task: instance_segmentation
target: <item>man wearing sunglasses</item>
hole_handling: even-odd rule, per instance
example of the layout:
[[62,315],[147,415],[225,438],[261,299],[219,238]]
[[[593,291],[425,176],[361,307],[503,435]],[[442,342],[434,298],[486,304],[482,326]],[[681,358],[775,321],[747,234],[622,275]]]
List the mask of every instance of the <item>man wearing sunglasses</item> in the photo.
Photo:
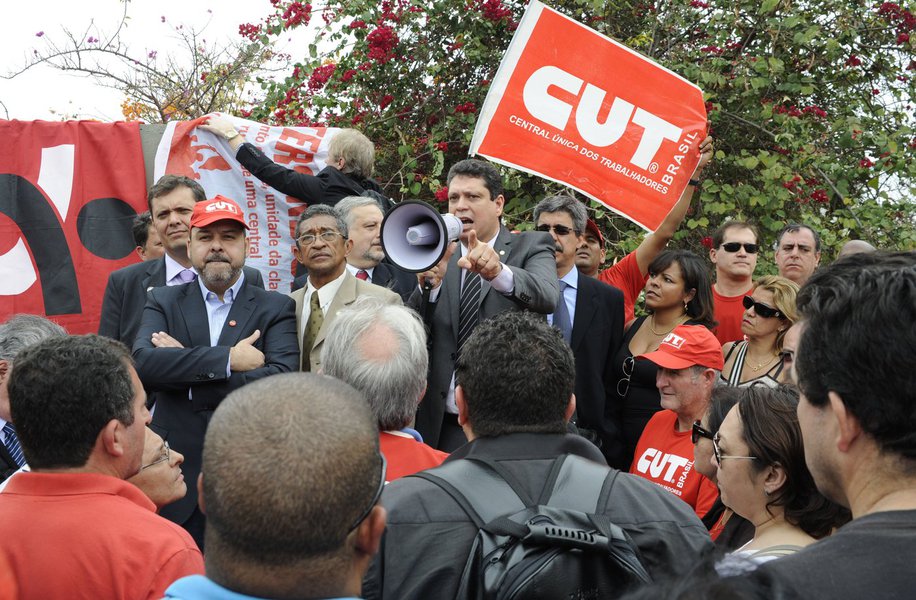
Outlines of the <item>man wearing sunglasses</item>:
[[372,296],[390,304],[402,304],[401,298],[395,292],[357,277],[347,268],[347,258],[353,247],[353,241],[349,239],[348,223],[337,208],[321,204],[314,204],[300,214],[296,228],[296,244],[293,250],[295,257],[308,271],[307,285],[289,294],[296,302],[296,321],[300,347],[300,370],[316,372],[320,369],[321,350],[329,328],[339,310],[354,303],[361,296]]
[[[307,373],[288,373],[260,380],[229,395],[214,415],[204,443],[202,472],[198,482],[202,508],[208,513],[206,574],[182,578],[168,587],[165,598],[187,600],[233,600],[267,598],[354,599],[360,595],[361,580],[372,556],[378,551],[386,520],[386,511],[378,502],[386,481],[386,463],[379,451],[377,427],[364,398],[357,390],[333,378]],[[253,430],[267,435],[251,435]]]
[[550,233],[555,245],[556,270],[560,288],[560,300],[554,313],[548,316],[549,322],[561,332],[573,351],[576,366],[575,391],[577,400],[576,423],[582,433],[597,443],[610,464],[617,464],[622,452],[620,423],[612,422],[604,415],[619,412],[606,409],[607,403],[616,399],[613,388],[604,384],[610,380],[612,371],[611,358],[622,341],[624,321],[624,300],[621,290],[581,274],[575,266],[576,253],[586,226],[587,214],[583,204],[571,196],[559,195],[545,198],[533,209],[537,230]]
[[756,266],[758,253],[758,232],[752,224],[739,221],[727,221],[714,232],[709,256],[716,269],[716,280],[712,287],[715,319],[718,323],[715,334],[721,345],[730,342],[742,340],[741,324],[744,312],[742,302],[745,295],[749,294],[753,284],[753,277]]
[[663,340],[656,351],[638,356],[636,360],[648,360],[659,366],[656,384],[660,392],[662,411],[657,412],[647,424],[638,442],[630,472],[645,478],[687,502],[701,519],[713,505],[719,493],[713,483],[694,468],[693,425],[706,413],[715,383],[720,375],[724,363],[721,347],[715,337],[707,328],[697,325],[679,325]]

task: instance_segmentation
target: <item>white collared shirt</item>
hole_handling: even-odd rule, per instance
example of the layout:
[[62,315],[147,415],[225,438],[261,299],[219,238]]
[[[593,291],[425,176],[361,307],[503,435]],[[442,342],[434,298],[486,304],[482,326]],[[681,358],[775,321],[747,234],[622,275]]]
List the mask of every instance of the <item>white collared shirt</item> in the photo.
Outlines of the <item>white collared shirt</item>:
[[369,278],[368,281],[369,283],[373,283],[373,279],[374,267],[366,268],[362,268],[356,267],[346,262],[346,269],[355,277],[360,270],[367,272]]
[[[173,259],[167,254],[164,254],[165,264],[165,280],[167,286],[182,285],[180,284],[186,283],[180,279],[179,274],[186,269],[186,268]],[[196,271],[193,267],[189,269],[196,273]]]
[[[573,266],[568,273],[559,279],[567,284],[566,289],[561,292],[562,298],[567,306],[571,327],[574,323],[575,315],[575,308],[577,297],[577,290],[579,275],[577,267]],[[550,325],[553,325],[553,312],[547,318]]]

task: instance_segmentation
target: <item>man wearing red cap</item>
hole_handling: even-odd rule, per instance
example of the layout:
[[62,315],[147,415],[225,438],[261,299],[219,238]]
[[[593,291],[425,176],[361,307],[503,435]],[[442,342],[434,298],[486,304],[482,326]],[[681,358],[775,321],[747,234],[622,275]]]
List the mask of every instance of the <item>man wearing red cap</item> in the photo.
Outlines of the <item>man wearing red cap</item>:
[[706,327],[695,325],[679,325],[664,339],[657,350],[637,357],[654,362],[659,368],[656,381],[661,397],[662,410],[654,415],[646,426],[638,442],[630,472],[648,479],[682,499],[693,507],[699,517],[703,517],[715,501],[718,494],[715,484],[694,469],[694,447],[691,437],[693,423],[701,419],[707,409],[713,388],[723,367],[723,355],[717,339]]
[[655,231],[645,236],[635,251],[631,252],[609,268],[599,271],[600,266],[605,262],[605,248],[603,235],[595,222],[589,219],[576,255],[576,266],[583,275],[596,278],[605,283],[620,289],[624,295],[625,322],[633,321],[635,314],[635,304],[646,283],[649,266],[656,256],[664,250],[685,217],[702,172],[711,159],[713,152],[713,139],[707,136],[699,146],[700,158],[693,176],[678,200]]
[[186,527],[202,548],[204,518],[198,507],[196,482],[200,469],[202,446],[207,424],[214,410],[228,393],[256,379],[297,369],[299,353],[293,302],[291,298],[250,285],[242,270],[248,250],[247,225],[238,204],[228,198],[218,196],[194,206],[190,221],[189,258],[199,276],[196,280],[177,286],[157,288],[150,291],[133,351],[138,373],[146,389],[159,392],[153,422],[164,435],[170,446],[185,455],[184,469],[189,485],[185,498],[163,508],[162,515]]

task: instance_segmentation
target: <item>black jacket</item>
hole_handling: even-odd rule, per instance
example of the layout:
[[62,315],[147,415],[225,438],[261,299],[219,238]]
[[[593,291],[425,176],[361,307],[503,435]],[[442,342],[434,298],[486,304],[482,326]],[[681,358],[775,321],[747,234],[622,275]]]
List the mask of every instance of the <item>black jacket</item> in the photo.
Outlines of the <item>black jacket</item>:
[[[379,552],[374,558],[363,582],[363,597],[367,599],[383,598],[403,600],[420,599],[455,598],[461,574],[477,529],[470,519],[448,494],[429,481],[414,477],[405,477],[387,484],[381,501],[388,513],[388,523]],[[653,577],[668,576],[693,564],[701,553],[712,546],[706,529],[686,503],[644,479],[620,472],[599,510],[629,534],[640,551],[642,562]],[[526,486],[529,494],[537,498],[556,456],[569,453],[605,464],[600,451],[586,440],[573,435],[520,433],[472,441],[453,453],[446,461],[459,460],[465,457],[483,456],[499,462]]]

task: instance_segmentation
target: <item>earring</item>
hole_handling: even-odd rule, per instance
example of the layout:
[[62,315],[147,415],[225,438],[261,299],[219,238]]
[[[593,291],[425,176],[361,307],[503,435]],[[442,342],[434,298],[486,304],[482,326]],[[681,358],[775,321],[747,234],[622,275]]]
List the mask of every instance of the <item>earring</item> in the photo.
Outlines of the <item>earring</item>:
[[770,496],[770,492],[768,490],[764,489],[764,492],[765,496],[769,497]]

